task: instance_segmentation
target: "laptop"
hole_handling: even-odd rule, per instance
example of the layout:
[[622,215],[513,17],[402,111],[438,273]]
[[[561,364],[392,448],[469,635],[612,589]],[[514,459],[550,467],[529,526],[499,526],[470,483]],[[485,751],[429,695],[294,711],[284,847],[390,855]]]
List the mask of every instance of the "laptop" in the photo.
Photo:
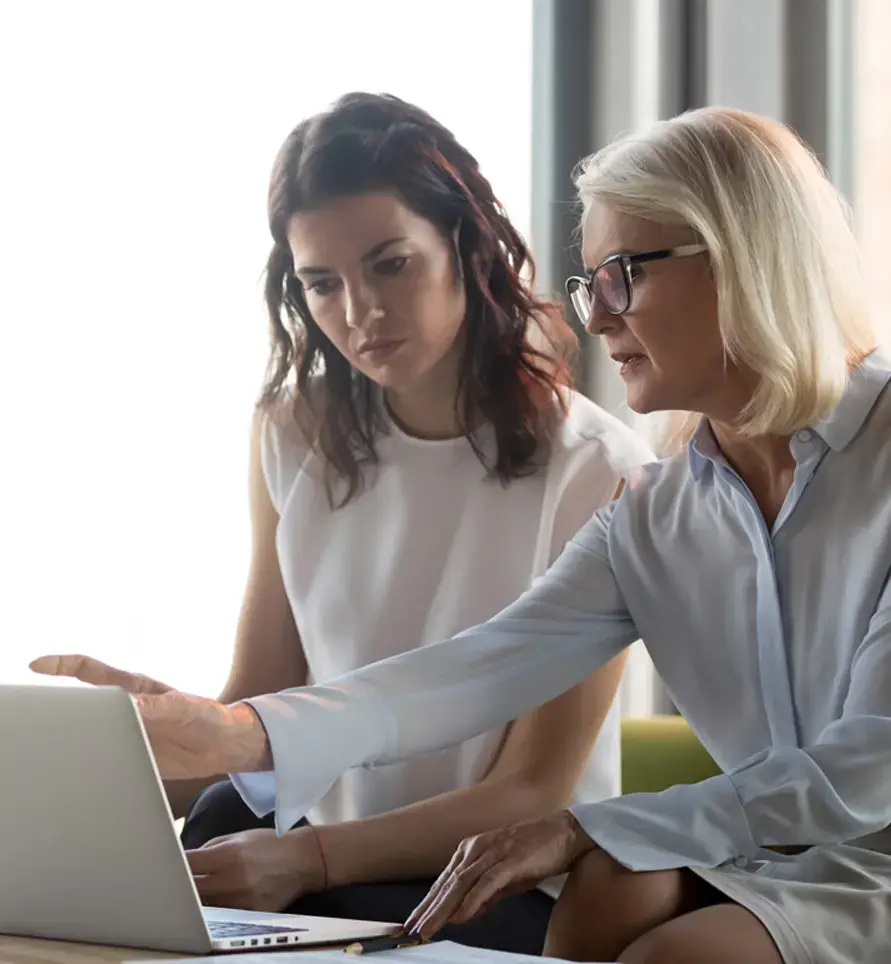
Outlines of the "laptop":
[[135,702],[124,690],[111,687],[0,685],[0,934],[123,946],[192,954],[345,943],[399,932],[396,924],[259,913],[201,906]]

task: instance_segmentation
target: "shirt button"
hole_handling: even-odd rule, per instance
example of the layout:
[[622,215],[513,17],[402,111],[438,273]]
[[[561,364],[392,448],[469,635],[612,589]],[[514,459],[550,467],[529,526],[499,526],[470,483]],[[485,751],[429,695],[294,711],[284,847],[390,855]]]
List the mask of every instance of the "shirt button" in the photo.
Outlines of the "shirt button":
[[735,866],[740,869],[745,869],[749,863],[746,857],[740,856],[735,859],[734,862]]
[[797,432],[796,437],[799,442],[803,443],[807,443],[811,441],[813,434],[810,430],[806,429]]

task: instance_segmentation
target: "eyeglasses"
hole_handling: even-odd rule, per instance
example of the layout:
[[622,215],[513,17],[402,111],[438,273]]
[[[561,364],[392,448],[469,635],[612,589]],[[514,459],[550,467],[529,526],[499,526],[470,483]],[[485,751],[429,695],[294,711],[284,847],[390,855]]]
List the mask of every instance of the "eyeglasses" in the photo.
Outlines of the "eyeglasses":
[[585,277],[576,276],[568,278],[565,285],[568,296],[577,315],[586,328],[590,323],[595,302],[611,315],[620,315],[629,311],[633,290],[632,267],[637,264],[675,257],[690,257],[707,251],[707,245],[698,243],[636,254],[614,254],[604,260]]

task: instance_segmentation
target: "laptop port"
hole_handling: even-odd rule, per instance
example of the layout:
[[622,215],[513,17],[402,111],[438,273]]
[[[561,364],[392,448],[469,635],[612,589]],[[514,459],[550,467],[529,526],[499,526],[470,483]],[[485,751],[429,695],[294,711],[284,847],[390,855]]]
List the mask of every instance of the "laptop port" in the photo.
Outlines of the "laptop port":
[[286,944],[288,941],[288,935],[284,935],[277,938],[276,939],[276,943],[279,944]]
[[251,946],[257,946],[259,942],[257,939],[253,939],[249,942]]
[[272,942],[271,938],[265,938],[264,937],[263,942],[264,945],[268,945],[272,943]]

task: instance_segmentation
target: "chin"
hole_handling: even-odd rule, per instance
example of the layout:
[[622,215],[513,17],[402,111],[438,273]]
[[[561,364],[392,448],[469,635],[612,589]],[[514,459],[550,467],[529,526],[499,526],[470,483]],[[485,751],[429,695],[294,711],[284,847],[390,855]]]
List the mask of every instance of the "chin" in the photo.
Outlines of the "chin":
[[665,391],[663,386],[641,383],[626,385],[626,404],[635,414],[646,415],[664,411],[689,410],[690,399],[685,400],[669,391]]
[[401,366],[383,364],[379,366],[364,366],[360,369],[365,376],[383,389],[394,391],[398,393],[410,387],[416,380],[412,373]]
[[646,415],[658,411],[663,410],[664,406],[660,405],[654,397],[653,393],[636,390],[626,391],[626,404],[632,411],[639,415]]
[[399,391],[403,383],[403,379],[398,377],[392,372],[386,369],[377,370],[371,369],[364,369],[362,373],[382,389]]

